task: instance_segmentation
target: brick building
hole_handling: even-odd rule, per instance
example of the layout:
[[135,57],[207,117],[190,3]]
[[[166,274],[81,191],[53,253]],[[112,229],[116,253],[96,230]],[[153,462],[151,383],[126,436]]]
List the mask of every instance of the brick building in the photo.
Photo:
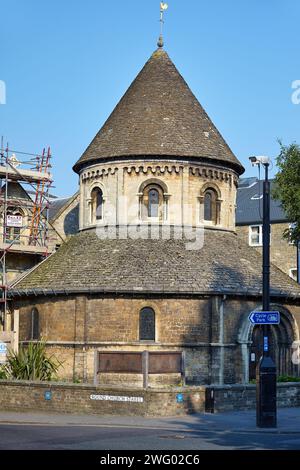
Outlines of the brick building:
[[[186,351],[186,373],[188,383],[224,383],[247,382],[254,368],[249,357],[259,358],[260,331],[252,327],[248,319],[249,312],[261,306],[261,255],[237,236],[235,228],[235,210],[238,179],[244,170],[185,82],[164,50],[160,47],[151,57],[94,139],[74,167],[80,178],[79,233],[62,245],[60,249],[14,286],[11,325],[20,323],[20,341],[25,344],[43,337],[47,339],[48,347],[65,362],[60,375],[68,379],[92,380],[94,373],[94,354],[95,350],[122,351]],[[271,349],[281,373],[298,374],[291,361],[291,343],[299,338],[300,308],[300,287],[277,267],[272,266],[271,283],[272,305],[282,313],[281,325],[272,327]],[[136,383],[140,376],[101,376],[101,381],[118,381]],[[157,382],[166,377],[154,377]]]
[[[240,179],[237,194],[236,229],[238,236],[255,249],[262,253],[262,240],[263,182],[254,177],[252,178],[244,178]],[[280,202],[275,200],[271,196],[270,207],[271,235],[270,254],[272,263],[273,263],[292,278],[297,281],[297,247],[282,236],[289,228],[292,222],[287,217],[281,206]],[[271,180],[271,189],[274,184]]]

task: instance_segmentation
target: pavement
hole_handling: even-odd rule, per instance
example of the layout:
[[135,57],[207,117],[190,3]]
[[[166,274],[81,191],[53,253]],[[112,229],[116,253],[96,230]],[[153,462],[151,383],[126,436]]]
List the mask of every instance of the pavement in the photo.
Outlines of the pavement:
[[198,414],[180,417],[156,418],[84,415],[8,412],[0,412],[0,450],[9,449],[28,449],[57,450],[62,449],[133,450],[161,450],[165,449],[184,450],[269,449],[292,449],[300,450],[300,408],[288,408],[278,410],[278,428],[262,429],[256,427],[255,416],[255,411],[234,412],[215,414]]

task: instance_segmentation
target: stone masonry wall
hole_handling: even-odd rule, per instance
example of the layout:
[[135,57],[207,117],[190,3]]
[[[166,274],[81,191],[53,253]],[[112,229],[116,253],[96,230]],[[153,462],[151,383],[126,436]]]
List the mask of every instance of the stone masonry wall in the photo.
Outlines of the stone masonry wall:
[[[121,387],[96,387],[88,385],[17,381],[11,382],[0,380],[0,410],[13,411],[39,411],[49,413],[53,412],[57,413],[90,414],[105,416],[113,415],[136,416],[173,416],[204,411],[205,391],[203,387],[192,389],[146,390]],[[123,397],[121,401],[112,401],[112,397]],[[183,394],[183,403],[178,400],[178,394]],[[111,397],[109,400],[100,400],[99,396]]]
[[[231,230],[235,230],[235,211],[237,175],[232,171],[222,167],[186,162],[163,161],[147,159],[125,162],[96,164],[82,171],[80,179],[80,228],[86,228],[91,225],[90,210],[91,191],[97,185],[102,189],[105,201],[103,223],[109,225],[118,225],[124,223],[124,216],[130,208],[130,223],[138,220],[139,193],[141,185],[147,181],[161,183],[166,189],[168,196],[168,222],[172,225],[195,225],[204,223],[199,201],[200,192],[204,185],[210,185],[217,188],[220,193],[221,209],[219,226]],[[122,199],[126,197],[126,204]]]
[[[94,350],[133,351],[155,350],[160,351],[179,351],[186,350],[186,372],[190,382],[207,383],[208,379],[210,332],[209,328],[211,304],[210,299],[160,299],[154,300],[119,298],[91,298],[83,296],[65,298],[60,297],[46,298],[40,298],[24,302],[20,308],[20,342],[28,342],[31,338],[31,312],[33,307],[37,307],[39,312],[41,337],[47,340],[49,352],[60,358],[63,363],[59,377],[70,380],[76,379],[87,382],[92,382],[94,375]],[[139,342],[139,311],[146,306],[154,308],[156,315],[156,342]],[[167,377],[150,378],[153,383],[178,383],[177,378]],[[102,377],[103,382],[115,383],[116,378],[111,375],[107,378]],[[140,383],[140,378],[129,377],[133,384]]]
[[[22,302],[20,309],[20,341],[26,343],[31,340],[31,313],[33,306],[39,309],[40,336],[46,340],[49,353],[53,354],[63,362],[59,372],[59,378],[89,383],[93,383],[94,375],[94,351],[184,351],[186,360],[185,368],[187,383],[195,385],[222,383],[230,384],[244,382],[249,361],[247,350],[249,344],[251,331],[248,317],[250,312],[260,307],[259,303],[254,300],[216,296],[212,298],[155,298],[150,299],[142,298],[92,296],[40,297]],[[139,341],[139,311],[145,307],[151,307],[155,310],[156,342]],[[291,344],[297,338],[300,321],[300,307],[295,305],[276,305],[272,306],[281,311],[281,307],[288,310],[295,329],[294,334],[290,339]],[[126,379],[111,375],[99,378],[105,384],[116,384],[121,379],[134,386],[141,384],[141,377],[127,376]],[[149,385],[170,385],[179,384],[176,376],[152,377]]]
[[[207,387],[170,388],[166,390],[158,389],[150,389],[146,390],[130,387],[97,386],[76,384],[16,381],[8,381],[0,380],[0,410],[11,411],[29,411],[53,413],[93,414],[103,416],[117,415],[130,416],[176,416],[199,412],[223,412],[256,409],[256,385],[243,386],[239,385],[234,385]],[[277,407],[300,407],[300,383],[279,383],[277,387]],[[212,397],[212,391],[214,399],[213,408],[210,408],[212,402],[205,397]]]
[[[143,298],[82,296],[73,297],[45,297],[23,302],[20,308],[20,341],[26,342],[31,339],[31,313],[33,306],[38,308],[40,320],[40,336],[47,340],[49,352],[59,358],[63,363],[58,377],[92,384],[94,376],[94,354],[96,350],[125,351],[185,351],[186,359],[186,373],[187,383],[196,384],[225,383],[235,383],[243,381],[247,359],[242,355],[241,332],[245,324],[249,325],[248,314],[259,306],[255,300],[224,298],[220,296],[212,298],[183,298],[179,299],[165,298],[148,299]],[[139,311],[145,307],[153,307],[156,317],[156,342],[139,341]],[[166,376],[151,378],[150,385],[177,384],[177,378]],[[300,307],[285,305],[291,312],[297,324],[300,325]],[[108,377],[101,376],[102,383],[111,384],[117,383],[120,378],[109,373]],[[132,376],[125,379],[133,386],[141,384],[141,378]],[[223,325],[220,314],[223,310]],[[249,337],[242,340],[247,343]]]
[[[220,412],[244,410],[248,410],[255,409],[256,405],[256,385],[247,385],[243,386],[239,385],[230,385],[226,386],[216,386],[209,389],[209,395],[213,389],[214,403],[214,412]],[[300,383],[294,382],[296,383],[277,383],[277,407],[300,407]]]

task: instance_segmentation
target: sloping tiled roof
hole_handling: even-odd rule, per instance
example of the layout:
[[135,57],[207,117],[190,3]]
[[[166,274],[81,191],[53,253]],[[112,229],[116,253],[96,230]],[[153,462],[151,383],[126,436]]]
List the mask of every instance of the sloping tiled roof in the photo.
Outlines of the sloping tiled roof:
[[151,57],[125,94],[110,116],[74,167],[74,171],[78,172],[83,165],[89,163],[115,157],[154,156],[164,156],[198,158],[219,161],[233,167],[241,174],[244,169],[218,131],[176,68],[166,52],[159,48]]
[[49,212],[49,220],[51,221],[56,218],[56,217],[65,206],[68,205],[69,201],[71,200],[73,196],[72,197],[64,198],[58,198],[50,201]]
[[[262,197],[263,193],[263,182],[255,178],[249,178],[245,179],[240,179],[239,186],[237,193],[236,225],[262,224],[263,205],[263,201]],[[288,222],[287,217],[282,207],[280,202],[271,197],[270,204],[270,215],[271,223]],[[271,191],[273,182],[271,181]]]
[[[57,251],[13,287],[12,295],[20,295],[64,293],[96,292],[165,293],[210,294],[214,293],[250,295],[258,296],[261,292],[261,255],[255,250],[251,249],[232,232],[205,230],[204,247],[199,250],[187,251],[185,240],[130,240],[100,240],[94,231],[82,232],[74,236]],[[271,284],[272,296],[296,297],[300,298],[300,286],[276,267],[272,265]]]
[[73,235],[79,231],[79,202],[70,210],[68,210],[69,207],[76,198],[78,198],[79,193],[77,191],[74,195],[68,198],[58,198],[54,200],[50,201],[49,212],[49,219],[51,223],[54,223],[56,219],[60,216],[65,212],[63,224],[65,235]]

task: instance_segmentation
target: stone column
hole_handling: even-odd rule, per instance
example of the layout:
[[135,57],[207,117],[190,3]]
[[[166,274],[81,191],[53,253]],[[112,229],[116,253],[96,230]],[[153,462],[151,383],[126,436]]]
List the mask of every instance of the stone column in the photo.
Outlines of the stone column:
[[242,366],[242,376],[241,378],[243,383],[248,383],[249,381],[249,351],[248,342],[246,342],[241,344],[241,348]]
[[83,193],[85,193],[84,188],[85,190],[85,184],[87,183],[84,183],[82,178],[80,175],[80,192],[79,211],[79,230],[82,230],[84,226],[84,213],[85,197],[84,199],[85,194]]
[[192,225],[192,221],[190,219],[190,214],[191,216],[189,209],[190,209],[189,204],[189,167],[186,166],[182,168],[182,198],[181,202],[182,206],[182,224],[183,226]]

